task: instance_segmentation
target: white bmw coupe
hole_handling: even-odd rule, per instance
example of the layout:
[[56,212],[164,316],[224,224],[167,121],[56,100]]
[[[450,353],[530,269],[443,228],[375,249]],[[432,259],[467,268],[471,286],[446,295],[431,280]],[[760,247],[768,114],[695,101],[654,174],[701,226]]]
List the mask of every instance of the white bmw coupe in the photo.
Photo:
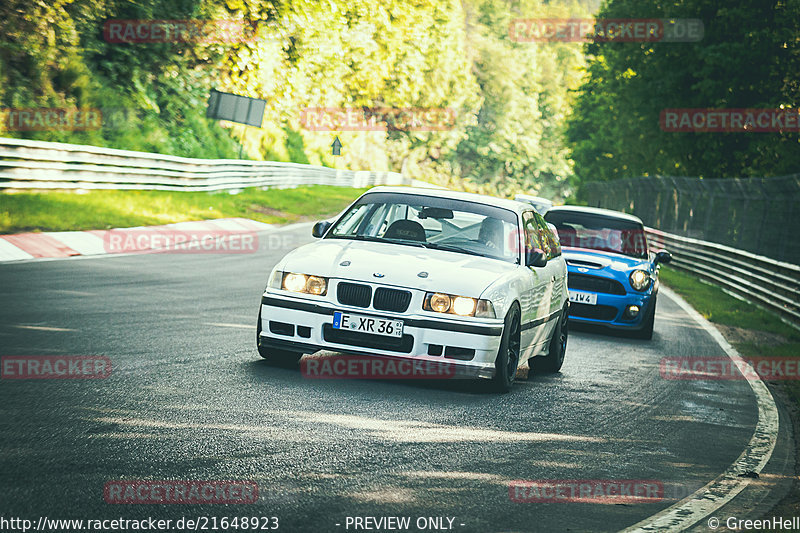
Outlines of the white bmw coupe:
[[527,361],[534,372],[557,372],[563,364],[568,332],[567,268],[556,236],[532,206],[514,201],[467,193],[404,187],[375,187],[361,196],[334,221],[318,221],[311,232],[318,240],[289,252],[274,268],[262,297],[257,326],[257,349],[263,358],[283,362],[297,362],[303,354],[321,350],[453,365],[459,376],[490,379],[497,391],[509,391],[519,366]]

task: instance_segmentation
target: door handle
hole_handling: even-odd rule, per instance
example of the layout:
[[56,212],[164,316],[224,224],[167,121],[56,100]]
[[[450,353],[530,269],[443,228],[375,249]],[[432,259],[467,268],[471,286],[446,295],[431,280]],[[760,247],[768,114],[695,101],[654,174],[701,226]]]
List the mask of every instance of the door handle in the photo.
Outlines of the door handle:
[[556,278],[556,276],[551,276],[551,282],[555,282]]

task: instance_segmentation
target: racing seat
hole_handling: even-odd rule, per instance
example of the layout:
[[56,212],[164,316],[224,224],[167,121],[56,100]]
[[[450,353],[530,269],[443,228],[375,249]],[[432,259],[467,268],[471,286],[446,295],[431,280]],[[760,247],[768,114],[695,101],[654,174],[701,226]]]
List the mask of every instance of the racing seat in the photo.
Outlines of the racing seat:
[[422,225],[415,221],[404,219],[393,222],[388,228],[383,236],[386,239],[399,239],[415,241],[426,242],[426,236],[425,231]]
[[566,224],[562,224],[557,226],[557,230],[561,245],[561,246],[572,247],[578,247],[577,236],[577,230],[573,226]]
[[490,217],[486,217],[481,223],[479,231],[478,240],[486,244],[490,247],[501,252],[503,251],[503,225],[500,220]]

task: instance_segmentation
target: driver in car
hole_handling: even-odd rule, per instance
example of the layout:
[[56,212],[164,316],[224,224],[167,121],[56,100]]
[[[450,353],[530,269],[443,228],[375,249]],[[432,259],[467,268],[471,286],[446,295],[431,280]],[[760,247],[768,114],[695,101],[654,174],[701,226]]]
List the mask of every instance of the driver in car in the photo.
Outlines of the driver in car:
[[501,252],[503,251],[503,225],[501,221],[495,218],[487,217],[482,222],[479,231],[478,240],[485,244],[487,248]]

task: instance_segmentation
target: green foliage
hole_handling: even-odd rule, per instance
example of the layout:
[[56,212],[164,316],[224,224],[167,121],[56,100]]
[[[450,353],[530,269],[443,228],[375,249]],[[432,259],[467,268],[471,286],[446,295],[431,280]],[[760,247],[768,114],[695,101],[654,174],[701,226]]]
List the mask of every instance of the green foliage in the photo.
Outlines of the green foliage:
[[657,42],[647,43],[594,43],[586,46],[588,61],[587,75],[569,121],[568,136],[578,178],[587,182],[658,174],[708,177],[774,176],[796,172],[800,165],[798,133],[729,133],[663,132],[659,124],[659,115],[663,108],[797,108],[800,104],[800,87],[796,76],[800,63],[800,2],[744,0],[733,3],[722,3],[711,0],[673,0],[654,2],[643,0],[608,0],[598,16],[602,18],[697,18],[703,21],[705,29],[703,41],[692,43]]
[[[328,0],[65,0],[16,0],[0,5],[0,106],[19,108],[64,107],[72,109],[101,108],[104,112],[103,128],[89,131],[4,132],[0,134],[198,157],[237,157],[240,137],[247,157],[327,165],[342,168],[403,171],[411,177],[505,196],[524,191],[557,196],[569,193],[571,165],[563,139],[564,121],[571,103],[570,88],[578,86],[582,58],[580,45],[564,43],[516,43],[509,38],[509,24],[514,18],[586,16],[594,0],[551,2],[543,0]],[[443,131],[310,131],[300,120],[305,107],[352,108],[451,108],[456,122]],[[115,43],[104,40],[103,27],[107,20],[171,20],[189,19],[238,21],[257,27],[256,38],[230,42]],[[210,121],[204,117],[207,95],[212,88],[267,100],[264,122],[260,129]],[[337,134],[343,142],[342,156],[332,157],[329,146]]]
[[290,161],[305,164],[309,164],[309,160],[304,151],[304,141],[302,135],[298,132],[294,131],[285,126],[284,131],[286,135],[286,148],[289,155]]
[[554,196],[569,194],[567,183],[573,172],[562,140],[564,120],[571,103],[568,90],[577,86],[582,58],[579,45],[572,43],[515,43],[508,36],[511,20],[518,18],[563,18],[587,16],[586,12],[575,6],[541,4],[537,2],[520,2],[510,11],[506,3],[489,0],[475,0],[469,3],[469,45],[473,54],[473,67],[480,89],[482,100],[473,120],[467,125],[464,137],[450,157],[450,162],[456,173],[481,186],[479,190],[507,195],[524,192]]
[[0,31],[5,37],[0,44],[0,103],[1,107],[26,109],[41,108],[100,109],[103,115],[102,128],[85,131],[54,130],[44,131],[0,131],[0,134],[43,140],[67,142],[208,158],[235,157],[236,145],[225,129],[205,118],[205,100],[212,80],[196,59],[206,46],[177,43],[136,44],[104,42],[103,25],[106,19],[195,19],[202,10],[201,2],[193,0],[172,1],[164,0],[135,4],[121,0],[66,0],[47,2],[41,1],[21,1],[0,5]]

